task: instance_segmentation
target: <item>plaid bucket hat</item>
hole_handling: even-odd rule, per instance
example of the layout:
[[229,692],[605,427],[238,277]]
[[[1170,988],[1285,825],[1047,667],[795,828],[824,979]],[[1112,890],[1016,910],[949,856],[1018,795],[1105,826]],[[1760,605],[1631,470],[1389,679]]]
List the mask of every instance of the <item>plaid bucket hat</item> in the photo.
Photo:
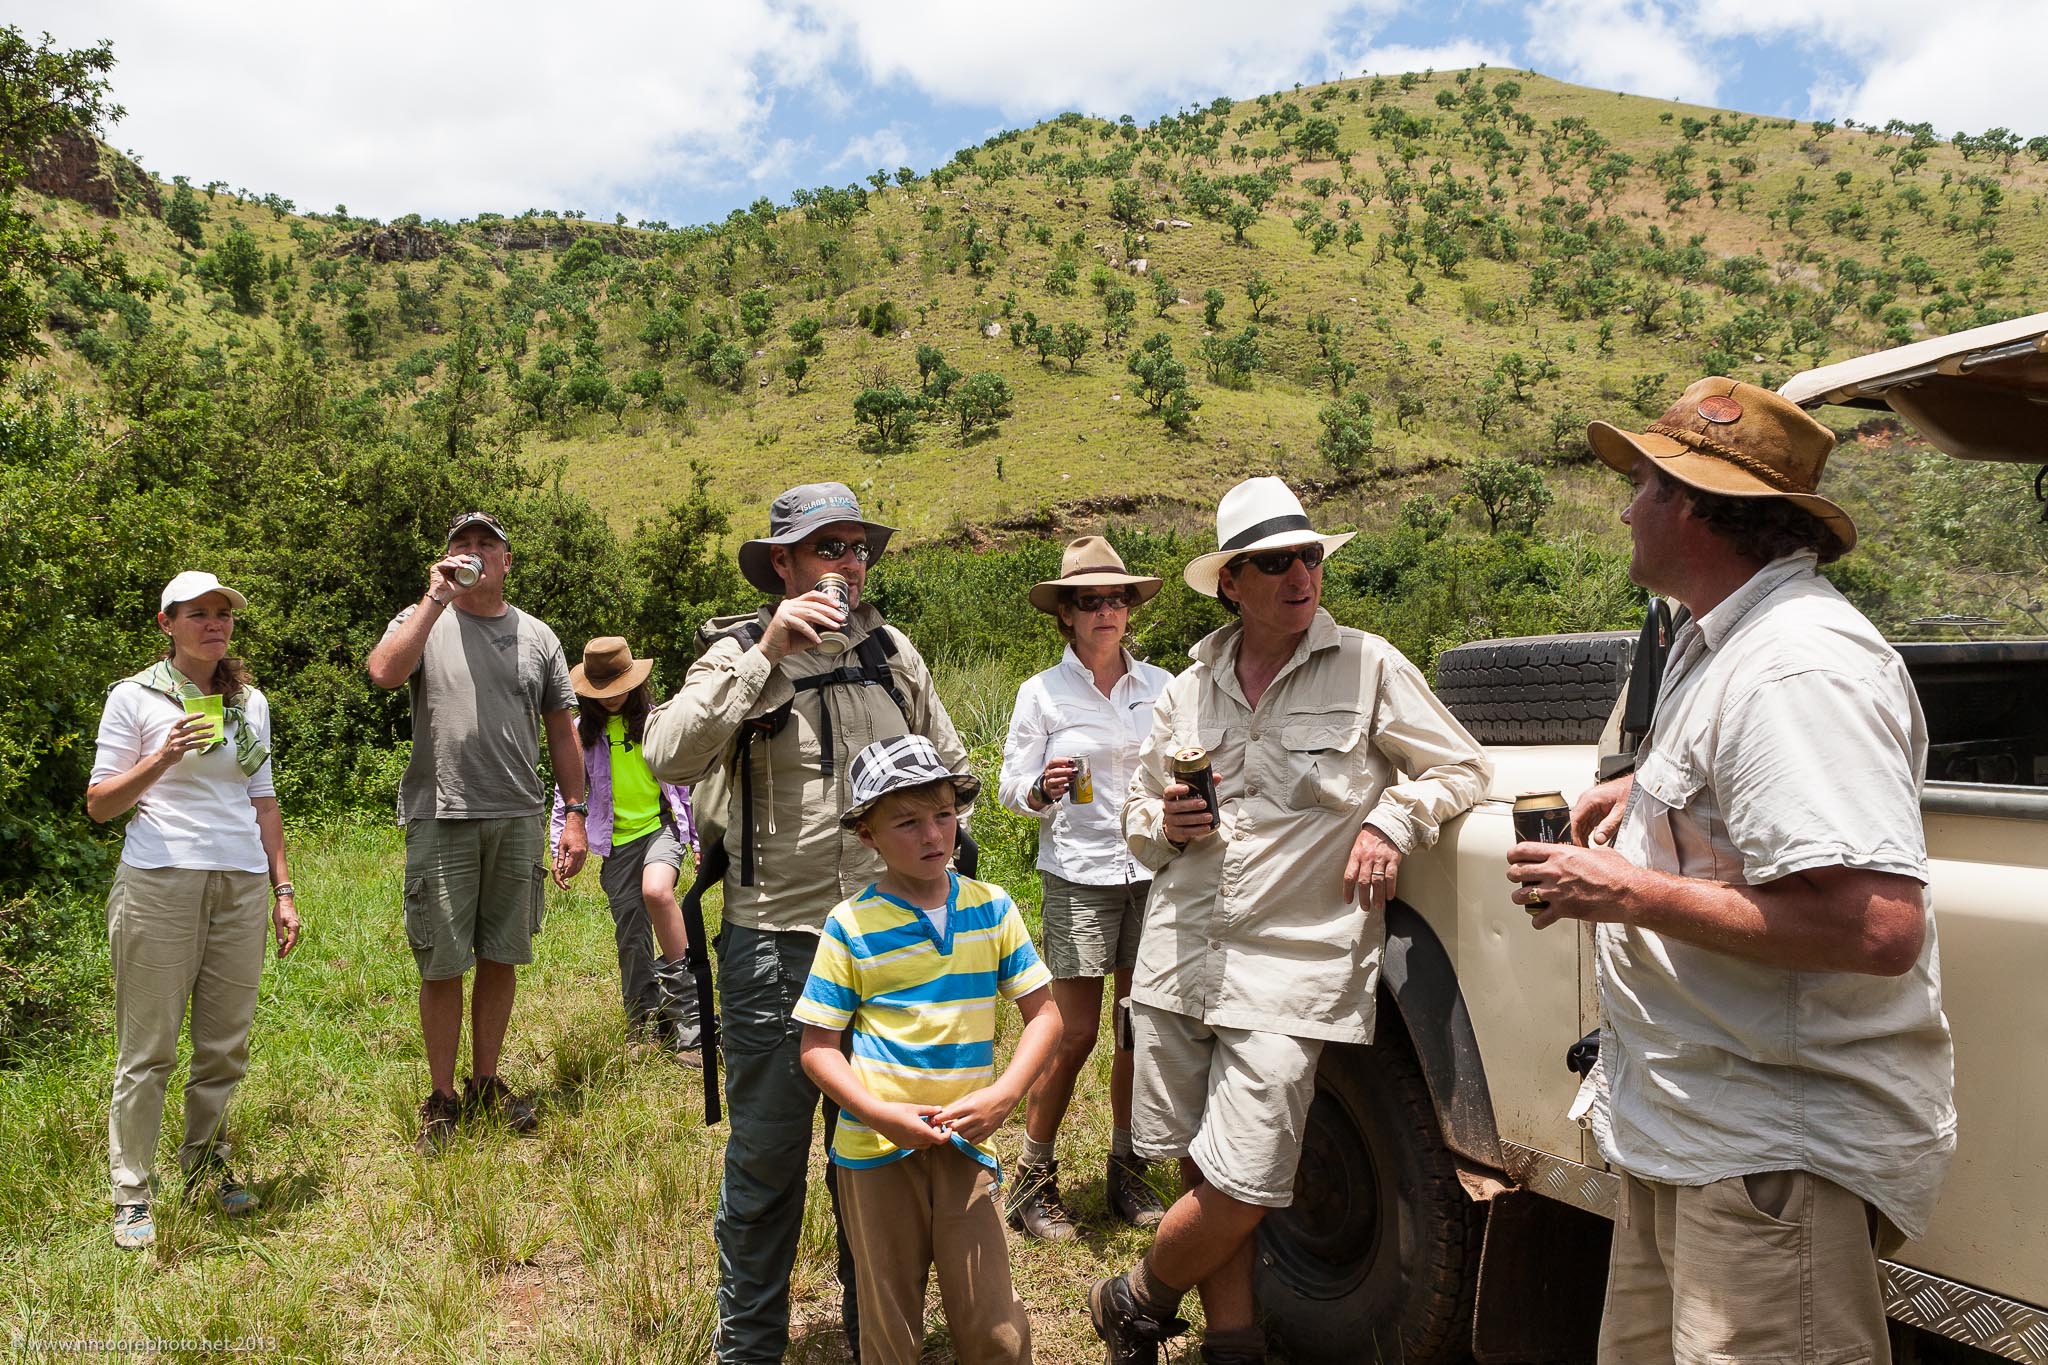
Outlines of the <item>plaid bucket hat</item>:
[[855,801],[840,818],[842,826],[851,830],[886,795],[945,781],[952,781],[960,807],[969,806],[980,793],[981,783],[972,773],[950,771],[927,738],[921,735],[911,734],[876,741],[859,752],[851,764],[849,783]]

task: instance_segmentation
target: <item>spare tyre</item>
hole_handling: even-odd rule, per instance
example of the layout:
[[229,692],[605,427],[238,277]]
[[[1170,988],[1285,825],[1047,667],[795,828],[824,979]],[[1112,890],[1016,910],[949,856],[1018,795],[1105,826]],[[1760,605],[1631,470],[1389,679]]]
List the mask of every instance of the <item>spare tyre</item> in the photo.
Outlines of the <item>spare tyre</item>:
[[1628,677],[1637,639],[1636,632],[1599,632],[1480,641],[1456,647],[1439,655],[1435,691],[1449,709],[1482,744],[1550,744],[1597,742]]

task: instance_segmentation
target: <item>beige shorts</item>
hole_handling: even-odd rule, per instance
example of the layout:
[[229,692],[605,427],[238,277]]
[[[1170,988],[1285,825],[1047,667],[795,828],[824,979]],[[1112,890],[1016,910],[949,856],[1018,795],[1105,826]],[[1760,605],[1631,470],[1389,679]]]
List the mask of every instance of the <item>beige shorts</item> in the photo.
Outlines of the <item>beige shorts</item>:
[[1042,872],[1044,961],[1054,980],[1106,977],[1135,965],[1151,881],[1098,886],[1069,881],[1049,872]]
[[1875,1242],[1887,1226],[1861,1198],[1837,1184],[1805,1171],[1771,1171],[1685,1187],[1645,1181],[1622,1174],[1598,1352],[1600,1365],[1724,1365],[1728,1362],[1812,1362],[1816,1365],[1881,1365],[1890,1358]]
[[539,931],[544,910],[547,846],[542,815],[488,819],[412,819],[405,824],[404,926],[423,981],[461,977],[481,958],[501,964],[522,965],[532,962],[532,939]]
[[1322,1042],[1275,1033],[1206,1025],[1198,1019],[1133,1001],[1130,1013],[1136,1060],[1132,1104],[1133,1149],[1146,1159],[1191,1159],[1208,1183],[1240,1202],[1271,1208],[1290,1207]]

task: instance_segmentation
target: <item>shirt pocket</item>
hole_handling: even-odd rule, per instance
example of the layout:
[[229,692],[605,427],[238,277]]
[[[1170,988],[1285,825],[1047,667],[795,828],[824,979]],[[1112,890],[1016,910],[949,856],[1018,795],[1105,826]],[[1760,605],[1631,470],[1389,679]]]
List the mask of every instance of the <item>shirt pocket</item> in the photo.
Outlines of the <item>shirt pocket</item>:
[[1670,813],[1688,808],[1705,785],[1705,775],[1684,760],[1665,753],[1652,753],[1639,761],[1630,796],[1630,817],[1641,820],[1645,841],[1645,865],[1657,870],[1676,871],[1679,865],[1676,839]]
[[1317,809],[1339,811],[1351,809],[1360,801],[1361,778],[1360,769],[1363,730],[1354,714],[1331,714],[1293,719],[1279,727],[1282,790],[1289,808],[1303,811]]

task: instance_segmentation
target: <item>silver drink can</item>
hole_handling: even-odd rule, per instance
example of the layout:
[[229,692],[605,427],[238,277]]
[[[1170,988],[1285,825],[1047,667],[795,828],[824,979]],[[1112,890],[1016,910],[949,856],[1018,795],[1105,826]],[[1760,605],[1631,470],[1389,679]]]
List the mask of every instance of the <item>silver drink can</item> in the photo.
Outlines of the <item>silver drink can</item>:
[[479,557],[472,555],[456,556],[455,578],[465,587],[473,587],[480,579],[483,566]]
[[1075,804],[1091,804],[1095,798],[1091,759],[1086,756],[1074,756],[1069,760],[1074,766],[1072,781],[1069,791],[1070,801]]
[[[828,594],[836,600],[843,617],[850,617],[851,601],[851,588],[847,579],[841,574],[829,572],[822,575],[814,586],[814,590]],[[849,637],[841,630],[828,628],[819,631],[818,653],[830,656],[837,656],[845,653],[852,646]]]

